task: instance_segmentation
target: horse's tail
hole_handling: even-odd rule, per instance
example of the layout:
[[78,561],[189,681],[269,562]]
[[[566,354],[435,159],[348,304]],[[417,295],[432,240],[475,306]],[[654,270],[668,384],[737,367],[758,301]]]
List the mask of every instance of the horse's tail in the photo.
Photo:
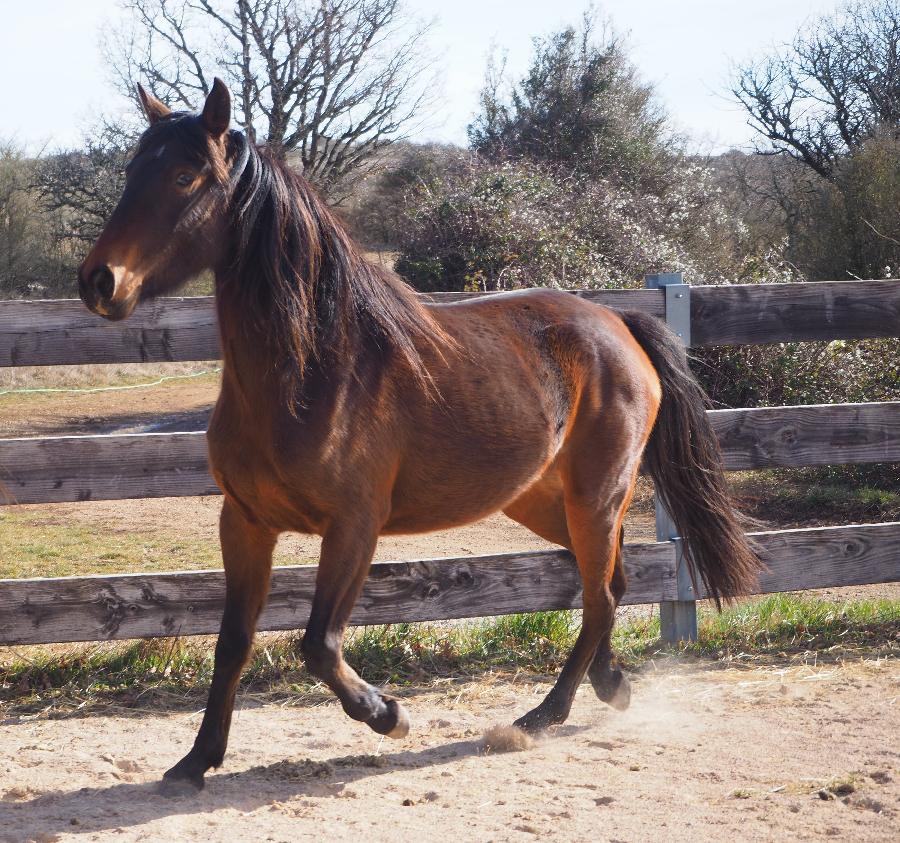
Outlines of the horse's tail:
[[621,315],[627,327],[652,362],[662,385],[662,400],[655,426],[644,454],[644,467],[654,481],[658,496],[674,521],[683,543],[683,552],[694,577],[698,574],[717,605],[753,588],[763,564],[745,536],[727,484],[718,440],[706,415],[710,402],[690,370],[683,344],[660,320],[639,312],[626,312]]

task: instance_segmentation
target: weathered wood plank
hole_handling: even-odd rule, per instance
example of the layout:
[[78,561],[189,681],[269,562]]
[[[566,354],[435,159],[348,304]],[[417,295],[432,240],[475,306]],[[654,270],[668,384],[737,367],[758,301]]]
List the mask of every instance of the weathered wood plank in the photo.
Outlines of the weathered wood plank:
[[719,439],[727,469],[740,470],[763,468],[900,461],[900,402],[871,403],[720,410],[708,412],[708,416]]
[[[139,362],[169,362],[218,359],[219,345],[214,299],[210,297],[162,298],[141,304],[128,320],[113,323],[89,312],[80,300],[0,301],[0,367]],[[653,315],[664,316],[664,293],[656,290],[598,290],[575,292],[580,296],[614,308],[643,310]],[[465,300],[486,295],[481,293],[436,293],[426,297],[438,303]]]
[[[127,321],[112,323],[90,313],[79,300],[0,301],[0,366],[176,361],[216,359],[219,355],[214,303],[211,297],[163,298],[142,304]],[[893,281],[849,281],[763,285],[697,286],[692,288],[692,335],[695,346],[900,336],[900,283]],[[574,294],[617,309],[636,309],[662,317],[665,311],[663,290],[577,290]],[[483,293],[436,293],[425,296],[434,302],[450,302],[490,295]]]
[[[769,569],[761,576],[758,591],[764,593],[883,583],[900,581],[900,521],[888,523],[771,531],[749,534]],[[698,591],[699,598],[706,594],[701,585]]]
[[900,281],[854,281],[776,284],[766,285],[698,286],[691,287],[691,326],[692,344],[696,346],[749,344],[900,336]]
[[90,312],[79,300],[0,301],[0,366],[28,366],[140,362],[167,362],[217,359],[219,355],[218,333],[214,301],[210,296],[184,298],[164,298],[142,303],[129,319],[112,323]]
[[[206,634],[217,632],[223,604],[225,579],[220,571],[0,581],[0,645]],[[581,587],[575,563],[564,550],[375,564],[350,622],[356,625],[439,620],[580,607]],[[761,579],[759,593],[900,581],[900,522],[778,531],[751,534],[769,568]],[[625,556],[630,585],[623,604],[658,602],[675,598],[674,549],[670,543],[626,545]],[[259,625],[261,630],[301,629],[308,618],[317,567],[306,566],[275,569],[270,600]]]
[[[70,501],[218,494],[218,489],[208,473],[205,434],[194,432],[0,439],[0,479],[11,496],[0,503],[46,503]],[[900,461],[900,401],[870,404],[805,406],[713,411],[709,414],[722,446],[726,467],[732,471],[770,467]]]
[[159,433],[8,439],[0,440],[0,480],[9,498],[5,503],[36,503],[217,494],[218,488],[209,473],[205,432],[168,434]]
[[[224,575],[219,571],[166,574],[145,574],[0,581],[0,644],[6,645],[217,633],[224,603]],[[354,625],[437,620],[581,607],[581,583],[574,560],[565,550],[374,564],[351,620]],[[259,626],[261,630],[303,629],[308,618],[318,566],[275,568],[270,596]],[[674,595],[674,549],[667,544],[626,545],[625,558],[630,581],[625,603],[655,602]]]
[[[608,290],[566,290],[571,294],[616,310],[638,310],[661,318],[665,318],[665,296],[663,290],[647,289],[612,289]],[[435,303],[449,303],[467,301],[486,296],[503,296],[507,293],[485,292],[437,292],[423,295],[422,297]]]

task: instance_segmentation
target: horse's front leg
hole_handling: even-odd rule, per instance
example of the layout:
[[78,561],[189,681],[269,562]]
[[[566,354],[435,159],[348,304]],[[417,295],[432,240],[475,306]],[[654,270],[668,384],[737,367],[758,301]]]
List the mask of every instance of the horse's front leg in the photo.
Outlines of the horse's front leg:
[[201,790],[205,772],[212,767],[218,767],[224,758],[236,692],[242,669],[250,653],[257,621],[268,593],[273,552],[278,534],[256,522],[250,522],[235,504],[226,499],[220,517],[220,536],[226,580],[225,607],[215,653],[215,663],[208,701],[197,737],[190,752],[164,775],[164,789],[176,793],[184,783]]
[[404,737],[409,731],[408,715],[398,701],[363,681],[343,659],[342,647],[345,630],[352,610],[369,570],[377,541],[378,529],[372,524],[342,523],[331,527],[323,538],[320,562],[312,608],[302,646],[308,669],[327,684],[338,697],[346,713],[353,719],[364,722],[378,733],[396,738]]

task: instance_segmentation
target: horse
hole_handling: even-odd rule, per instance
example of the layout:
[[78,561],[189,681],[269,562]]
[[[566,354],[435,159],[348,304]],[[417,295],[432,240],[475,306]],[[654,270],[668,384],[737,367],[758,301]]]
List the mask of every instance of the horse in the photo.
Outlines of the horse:
[[226,594],[208,702],[191,751],[163,775],[163,786],[201,789],[206,772],[224,760],[235,695],[268,591],[273,550],[282,531],[321,535],[320,563],[302,650],[308,669],[335,693],[346,714],[382,735],[401,739],[409,731],[409,715],[397,699],[365,682],[342,658],[343,635],[381,534],[425,532],[468,524],[498,511],[573,553],[583,584],[583,624],[555,684],[542,702],[513,724],[531,733],[564,722],[586,673],[599,700],[621,710],[630,702],[629,684],[610,646],[614,612],[627,586],[622,557],[622,525],[642,461],[684,539],[684,556],[716,602],[751,590],[761,562],[745,537],[726,483],[718,443],[705,414],[707,399],[691,373],[683,345],[660,320],[638,312],[616,312],[559,290],[528,289],[451,304],[427,304],[393,272],[368,263],[337,217],[304,178],[231,125],[231,94],[217,78],[199,113],[174,112],[139,86],[138,92],[148,124],[128,164],[120,201],[78,271],[79,296],[91,311],[113,321],[128,317],[140,301],[169,292],[200,271],[212,270],[223,361],[223,385],[208,426],[209,465],[224,496],[219,525]]

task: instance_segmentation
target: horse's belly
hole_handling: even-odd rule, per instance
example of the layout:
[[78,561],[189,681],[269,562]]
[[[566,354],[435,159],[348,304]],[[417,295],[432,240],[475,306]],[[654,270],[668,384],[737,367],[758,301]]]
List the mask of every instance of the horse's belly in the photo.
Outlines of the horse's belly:
[[414,466],[405,465],[394,486],[390,518],[381,532],[390,533],[414,533],[453,528],[474,522],[501,510],[518,497],[542,475],[556,455],[550,442],[540,442],[529,448],[520,447],[497,453],[460,454],[451,462],[432,455],[430,462],[425,456]]

